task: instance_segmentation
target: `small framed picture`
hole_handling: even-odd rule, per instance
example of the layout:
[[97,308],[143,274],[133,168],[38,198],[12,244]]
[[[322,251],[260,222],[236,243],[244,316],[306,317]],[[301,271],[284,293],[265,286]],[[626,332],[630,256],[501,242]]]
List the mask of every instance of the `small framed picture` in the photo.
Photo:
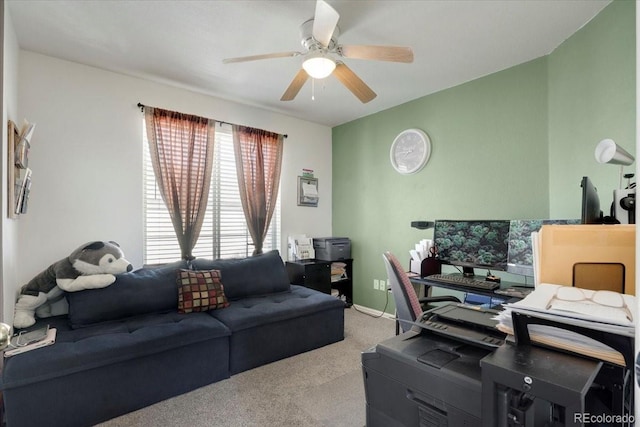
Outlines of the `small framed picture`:
[[298,206],[304,206],[317,207],[319,198],[318,195],[318,178],[313,178],[298,176]]

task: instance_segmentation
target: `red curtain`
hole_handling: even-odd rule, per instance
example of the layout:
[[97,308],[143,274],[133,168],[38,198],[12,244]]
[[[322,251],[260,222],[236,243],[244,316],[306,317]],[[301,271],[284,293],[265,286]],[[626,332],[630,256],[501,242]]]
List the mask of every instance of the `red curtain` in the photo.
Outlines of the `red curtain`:
[[212,170],[215,128],[214,121],[204,118],[156,108],[145,107],[145,119],[152,163],[158,186],[171,218],[181,250],[183,259],[189,260],[193,259],[192,250],[199,236],[206,209]]
[[262,130],[242,126],[234,125],[233,130],[234,149],[236,161],[236,167],[241,200],[248,228],[254,244],[254,255],[262,253],[264,239],[267,234],[277,200],[280,178],[283,147],[283,136]]

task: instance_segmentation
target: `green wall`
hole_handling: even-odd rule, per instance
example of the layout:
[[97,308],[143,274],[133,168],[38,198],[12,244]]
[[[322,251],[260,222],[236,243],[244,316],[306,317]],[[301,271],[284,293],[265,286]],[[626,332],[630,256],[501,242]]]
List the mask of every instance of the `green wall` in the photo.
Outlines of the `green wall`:
[[[386,305],[387,293],[373,288],[374,280],[387,279],[381,255],[386,249],[394,252],[408,269],[409,251],[420,239],[432,237],[432,230],[419,231],[410,227],[411,220],[458,219],[513,219],[550,217],[556,211],[567,217],[579,217],[579,182],[583,170],[561,176],[558,170],[573,169],[572,145],[585,145],[583,136],[566,137],[575,126],[550,117],[564,107],[557,104],[571,102],[558,89],[576,84],[574,73],[583,67],[573,57],[575,49],[588,49],[591,44],[597,45],[596,51],[606,51],[611,67],[621,62],[613,59],[609,46],[617,36],[609,36],[610,23],[600,23],[601,19],[615,19],[618,14],[625,15],[623,23],[635,39],[632,2],[613,3],[552,54],[340,126],[333,129],[333,235],[351,237],[354,262],[354,303],[393,313],[393,302]],[[577,109],[586,109],[604,99],[613,110],[607,117],[615,117],[615,126],[632,136],[634,131],[634,75],[635,47],[632,42],[628,47],[614,50],[626,57],[621,75],[633,74],[629,103],[620,101],[620,91],[611,94],[610,83],[598,75],[587,82],[588,90],[579,91],[582,100],[588,93],[589,103],[574,100],[571,114],[581,126],[585,126]],[[422,129],[432,138],[432,153],[428,165],[416,175],[401,176],[389,164],[389,150],[394,137],[402,130],[415,127]],[[564,181],[571,176],[568,185],[578,196],[571,202],[564,203],[562,189],[551,191],[555,184],[549,179]],[[556,167],[551,157],[565,157],[567,161]],[[612,172],[617,180],[616,167],[597,165]],[[579,36],[581,32],[592,33],[583,41]],[[609,129],[611,121],[599,118]],[[588,150],[593,159],[594,142]],[[552,211],[551,204],[558,204]]]
[[[382,310],[386,300],[386,292],[373,290],[373,279],[386,279],[381,253],[387,250],[394,252],[408,269],[409,250],[422,238],[432,237],[432,231],[420,231],[410,227],[411,220],[458,219],[501,219],[535,217],[546,217],[548,213],[546,59],[542,58],[481,79],[440,92],[374,115],[337,127],[333,131],[333,234],[351,237],[354,262],[354,302]],[[428,165],[417,174],[404,176],[394,171],[389,163],[389,150],[394,137],[405,128],[422,128],[432,140],[432,153]]]
[[[613,190],[619,186],[619,166],[598,164],[594,159],[594,151],[598,142],[605,138],[612,138],[634,156],[636,151],[635,124],[636,103],[635,90],[635,2],[627,0],[614,1],[588,24],[557,48],[549,57],[549,128],[550,214],[554,217],[570,216],[580,204],[581,196],[579,185],[582,176],[589,176],[599,190],[602,207],[606,214],[613,199]],[[625,172],[634,173],[635,165],[625,168]]]

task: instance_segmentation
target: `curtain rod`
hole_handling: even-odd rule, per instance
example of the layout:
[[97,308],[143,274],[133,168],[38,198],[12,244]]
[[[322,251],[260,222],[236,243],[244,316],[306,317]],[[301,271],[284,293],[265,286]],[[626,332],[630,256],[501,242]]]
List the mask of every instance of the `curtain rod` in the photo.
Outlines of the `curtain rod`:
[[[138,108],[140,108],[141,112],[144,112],[145,105],[139,102],[137,105]],[[214,119],[214,121],[220,124],[235,125],[232,123],[230,123]],[[287,134],[283,134],[283,138],[288,138],[288,136]],[[274,132],[272,133],[276,133],[278,132]]]

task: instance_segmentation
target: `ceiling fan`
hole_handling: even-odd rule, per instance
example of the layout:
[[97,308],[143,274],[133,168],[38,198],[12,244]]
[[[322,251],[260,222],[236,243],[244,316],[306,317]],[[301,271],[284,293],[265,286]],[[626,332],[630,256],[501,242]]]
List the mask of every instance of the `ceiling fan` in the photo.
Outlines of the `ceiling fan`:
[[332,74],[364,104],[376,98],[377,94],[345,64],[339,57],[372,60],[409,63],[413,62],[413,50],[409,47],[366,45],[338,45],[339,28],[337,25],[339,18],[338,12],[323,0],[317,0],[314,18],[303,23],[300,28],[302,38],[301,42],[306,51],[302,52],[292,51],[223,59],[224,64],[276,58],[303,56],[304,60],[302,66],[282,96],[280,101],[289,101],[294,99],[309,77],[320,79],[327,77]]

